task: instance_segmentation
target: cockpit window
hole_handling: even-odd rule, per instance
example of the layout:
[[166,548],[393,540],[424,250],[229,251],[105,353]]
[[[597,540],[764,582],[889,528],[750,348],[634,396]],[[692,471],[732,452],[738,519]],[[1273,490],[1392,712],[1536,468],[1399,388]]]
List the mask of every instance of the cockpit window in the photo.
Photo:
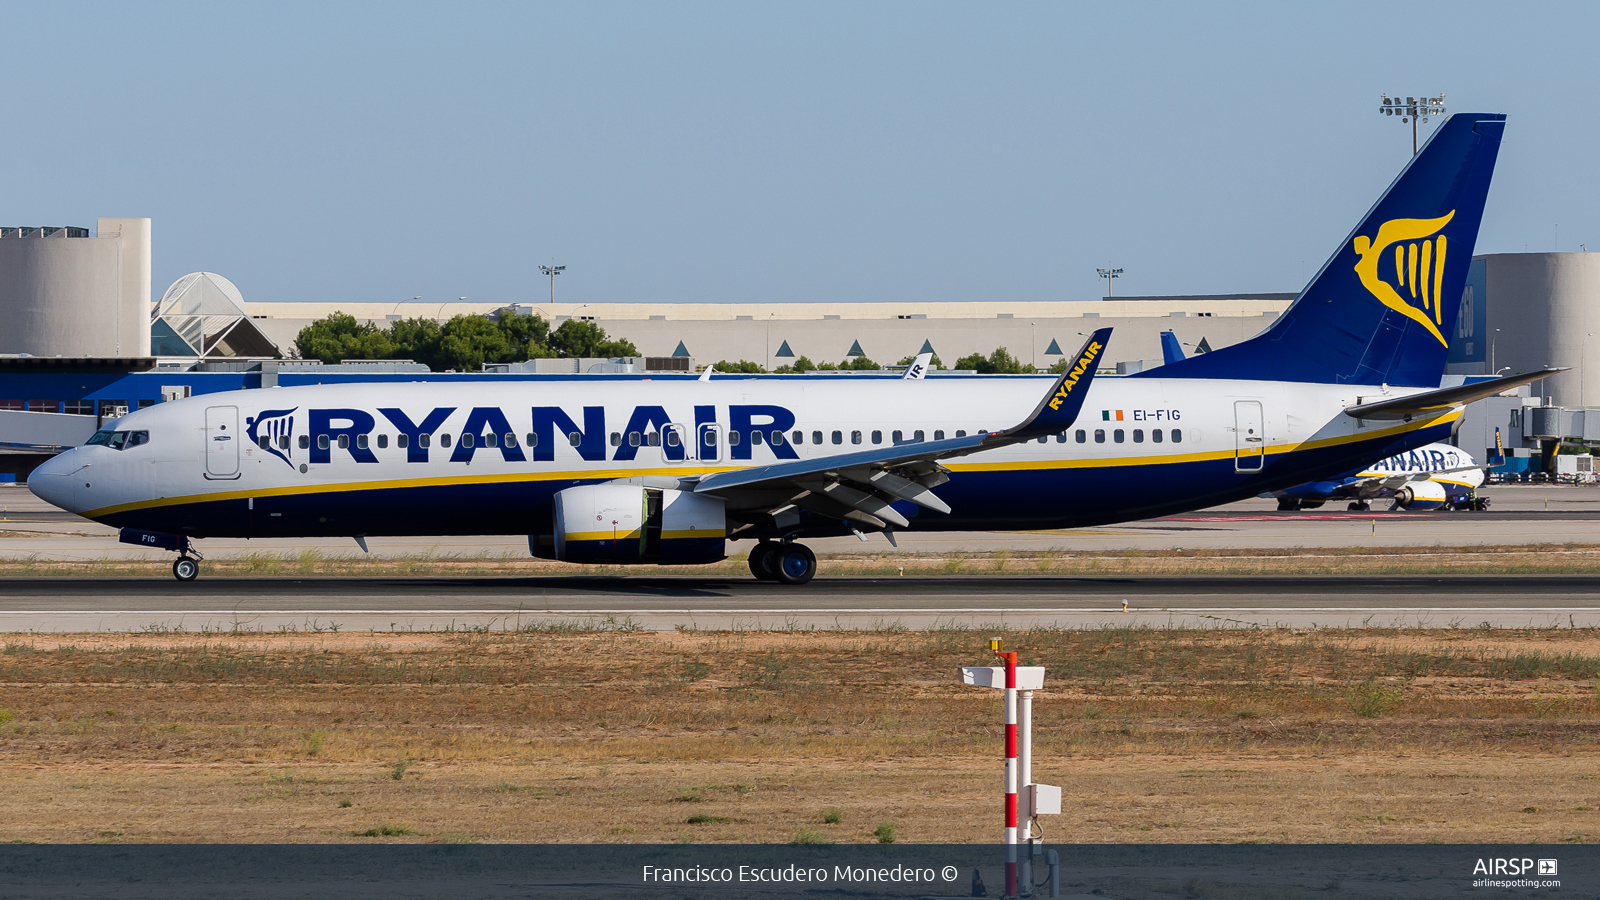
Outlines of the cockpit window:
[[149,442],[148,431],[98,431],[89,440],[86,445],[102,445],[118,450],[139,446]]

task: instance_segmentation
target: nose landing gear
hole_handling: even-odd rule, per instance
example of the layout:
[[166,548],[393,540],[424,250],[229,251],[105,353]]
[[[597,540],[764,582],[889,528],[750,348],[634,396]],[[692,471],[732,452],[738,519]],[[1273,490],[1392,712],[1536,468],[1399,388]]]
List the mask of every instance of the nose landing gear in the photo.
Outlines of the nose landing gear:
[[178,558],[173,564],[172,569],[175,578],[181,582],[189,582],[195,580],[199,573],[199,560],[186,556]]

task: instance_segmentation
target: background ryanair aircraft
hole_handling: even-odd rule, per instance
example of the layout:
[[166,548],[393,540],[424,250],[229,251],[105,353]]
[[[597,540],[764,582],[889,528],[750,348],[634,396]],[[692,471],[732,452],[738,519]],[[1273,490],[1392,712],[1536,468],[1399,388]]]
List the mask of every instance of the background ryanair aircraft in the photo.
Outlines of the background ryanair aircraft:
[[183,581],[198,574],[192,539],[206,537],[366,536],[436,534],[527,534],[534,555],[581,563],[703,563],[725,558],[727,539],[755,539],[749,565],[756,576],[796,585],[813,577],[816,557],[795,538],[908,530],[1034,529],[1094,525],[1207,507],[1330,477],[1451,435],[1463,403],[1551,374],[1546,371],[1444,390],[1438,388],[1503,129],[1504,116],[1457,114],[1443,124],[1285,314],[1258,337],[1132,377],[1093,380],[1111,330],[1096,331],[1060,379],[749,377],[623,379],[308,386],[206,395],[140,410],[34,472],[28,485],[46,501],[124,530],[122,539],[181,552],[173,571]]
[[1284,511],[1319,508],[1328,501],[1349,501],[1350,511],[1368,511],[1373,499],[1393,499],[1392,509],[1414,510],[1459,509],[1488,509],[1488,498],[1475,496],[1476,489],[1485,481],[1486,467],[1475,462],[1468,452],[1446,443],[1435,443],[1379,461],[1358,471],[1351,471],[1335,478],[1301,485],[1264,495],[1278,500],[1278,509]]

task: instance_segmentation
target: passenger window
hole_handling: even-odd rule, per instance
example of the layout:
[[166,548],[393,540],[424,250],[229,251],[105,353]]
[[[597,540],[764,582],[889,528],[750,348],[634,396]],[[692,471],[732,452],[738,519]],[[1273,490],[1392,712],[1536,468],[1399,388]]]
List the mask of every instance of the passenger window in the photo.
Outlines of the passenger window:
[[387,449],[389,440],[387,434],[379,434],[377,441],[377,445],[379,449]]
[[498,436],[493,433],[487,433],[482,436],[485,448],[496,448],[498,441]]
[[1171,429],[1171,441],[1174,443],[1178,443],[1182,442],[1182,433],[1181,429]]
[[760,446],[763,442],[763,433],[757,430],[753,430],[750,435],[751,443],[754,446]]
[[832,442],[834,445],[838,445],[842,444],[842,432],[837,430],[832,432]]
[[1078,443],[1086,443],[1086,431],[1082,429],[1078,429],[1075,433],[1075,441]]
[[675,430],[669,430],[666,435],[667,446],[672,447],[677,447],[680,443],[679,433]]
[[956,437],[966,437],[968,432],[964,430],[956,430]]
[[418,435],[418,444],[419,448],[429,448],[432,442],[432,435],[429,433],[423,433]]
[[857,445],[862,444],[862,432],[858,430],[851,431],[851,443]]
[[395,443],[398,449],[407,449],[409,445],[409,434],[397,434]]
[[872,443],[875,445],[882,443],[882,432],[879,430],[874,430],[871,435]]
[[325,450],[330,448],[329,436],[326,433],[318,436],[317,443],[318,449]]
[[903,432],[899,430],[896,430],[892,432],[891,438],[893,443],[898,444],[904,442],[903,436]]
[[369,440],[368,435],[362,434],[357,436],[357,447],[360,449],[368,449],[369,445]]
[[1066,431],[1062,431],[1056,435],[1056,443],[1066,443],[1068,439]]
[[[824,444],[823,433],[820,431],[812,431],[812,443],[818,445]],[[838,443],[837,439],[834,443]]]
[[945,432],[942,430],[935,430],[934,435],[934,441],[941,441],[945,439]]
[[1037,443],[1044,444],[1048,443],[1049,438],[1048,434],[1037,438]]
[[1102,429],[1096,429],[1094,433],[1094,439],[1096,443],[1104,443],[1106,439],[1106,432]]
[[646,441],[647,445],[653,447],[660,446],[660,436],[659,432],[653,431],[646,434]]
[[1145,435],[1143,429],[1133,429],[1133,441],[1136,443],[1143,443]]
[[1114,442],[1119,443],[1125,442],[1125,432],[1121,429],[1116,429],[1113,433],[1113,438]]
[[514,448],[518,446],[517,438],[514,433],[506,433],[504,436],[504,446],[510,448]]
[[913,442],[923,442],[925,438],[923,430],[917,430],[913,432]]
[[451,443],[452,437],[449,433],[444,433],[439,436],[441,447],[446,448],[450,447]]
[[531,447],[537,446],[537,439],[538,437],[536,433],[528,433],[525,437],[526,446]]
[[290,445],[290,438],[288,434],[278,436],[278,447],[281,449],[288,449]]
[[804,442],[804,432],[800,430],[795,430],[791,436],[791,443],[798,445],[802,445]]
[[269,449],[270,441],[270,436],[263,435],[258,437],[257,442],[259,448],[264,450]]
[[349,434],[340,434],[337,438],[337,446],[341,449],[349,449]]
[[474,435],[465,432],[461,437],[459,442],[461,447],[471,449],[475,444]]
[[1153,429],[1151,433],[1151,440],[1156,443],[1161,443],[1163,440],[1163,433],[1162,429]]
[[728,446],[737,446],[740,442],[740,432],[736,431],[730,431],[728,434]]
[[630,447],[639,447],[641,444],[641,436],[639,432],[630,432],[628,435],[628,442]]
[[575,431],[568,434],[569,444],[575,448],[580,447],[582,443],[582,433]]
[[782,446],[785,442],[785,437],[783,432],[779,431],[772,431],[770,434],[770,443],[774,446]]
[[309,448],[309,435],[300,435],[298,438],[298,448],[304,450]]
[[620,432],[613,432],[610,436],[610,442],[613,447],[620,447],[621,445],[622,437]]
[[716,444],[716,433],[709,429],[703,432],[703,444],[707,447],[714,447]]

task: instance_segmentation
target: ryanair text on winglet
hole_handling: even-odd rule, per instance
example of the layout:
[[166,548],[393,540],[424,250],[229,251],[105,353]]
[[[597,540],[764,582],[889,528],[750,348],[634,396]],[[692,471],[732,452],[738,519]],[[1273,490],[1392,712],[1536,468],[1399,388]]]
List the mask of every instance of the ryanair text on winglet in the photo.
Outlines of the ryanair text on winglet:
[[1103,347],[1099,342],[1091,342],[1063,379],[1056,392],[1048,404],[1052,410],[1059,410],[1062,402],[1066,399],[1081,377],[1094,362]]

